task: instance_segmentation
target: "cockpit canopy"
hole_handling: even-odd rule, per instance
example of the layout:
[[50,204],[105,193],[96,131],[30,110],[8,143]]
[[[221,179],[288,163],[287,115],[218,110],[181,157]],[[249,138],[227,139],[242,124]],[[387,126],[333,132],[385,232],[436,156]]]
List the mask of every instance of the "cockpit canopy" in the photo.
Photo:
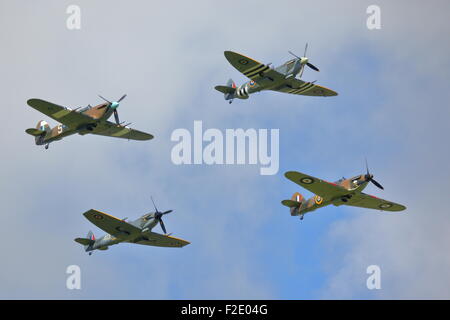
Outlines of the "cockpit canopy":
[[335,184],[339,184],[343,182],[343,181],[347,179],[344,177],[342,177],[342,178],[336,181],[335,180]]

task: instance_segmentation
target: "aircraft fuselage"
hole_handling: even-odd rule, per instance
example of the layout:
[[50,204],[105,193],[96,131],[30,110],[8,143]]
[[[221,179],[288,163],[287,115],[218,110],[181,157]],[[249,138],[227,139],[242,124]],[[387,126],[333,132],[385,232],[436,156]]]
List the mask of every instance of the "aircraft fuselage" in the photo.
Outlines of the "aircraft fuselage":
[[[98,124],[103,121],[106,121],[110,118],[114,111],[113,109],[107,107],[109,103],[103,103],[94,107],[88,106],[83,108],[77,112],[87,115],[92,118],[92,123],[85,123],[76,127],[69,127],[65,125],[60,124],[50,129],[45,130],[45,125],[48,124],[44,121],[40,121],[37,128],[46,132],[43,135],[36,137],[36,145],[47,145],[52,142],[60,140],[66,137],[77,133],[83,135],[92,132]],[[70,108],[66,108],[67,112],[73,112]]]
[[310,212],[322,207],[332,204],[336,206],[342,205],[349,201],[356,193],[361,193],[365,189],[368,184],[369,180],[367,179],[366,175],[362,174],[348,179],[343,178],[331,184],[343,187],[344,189],[348,190],[348,194],[329,199],[325,199],[317,195],[314,196],[306,200],[298,193],[295,194],[296,199],[292,199],[301,203],[300,207],[294,207],[290,208],[291,212],[291,215],[302,215],[308,212]]
[[[124,233],[125,237],[121,239],[109,234],[106,234],[100,238],[96,239],[94,243],[86,248],[86,252],[97,250],[107,250],[109,246],[124,242],[134,243],[144,239],[140,236],[136,237],[134,236],[128,239],[126,237],[127,233]],[[128,223],[132,225],[137,227],[142,230],[142,233],[152,230],[159,222],[153,218],[155,217],[154,213],[148,213],[137,219]]]
[[[252,80],[248,81],[236,88],[236,92],[234,94],[230,94],[224,99],[229,100],[236,98],[241,99],[248,99],[250,94],[251,94],[265,90],[275,90],[285,86],[284,82],[277,81],[268,77],[264,77],[263,79],[258,81],[258,83]],[[280,73],[285,75],[286,78],[299,76],[300,78],[303,73],[305,63],[300,63],[299,59],[292,59],[274,69]],[[265,68],[269,68],[267,65]],[[252,75],[253,73],[248,74]]]

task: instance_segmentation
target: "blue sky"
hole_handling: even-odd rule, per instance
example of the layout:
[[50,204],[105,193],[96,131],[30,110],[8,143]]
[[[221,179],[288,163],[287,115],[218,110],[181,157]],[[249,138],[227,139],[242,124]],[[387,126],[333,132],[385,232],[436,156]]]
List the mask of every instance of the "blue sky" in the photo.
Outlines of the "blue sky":
[[[0,298],[119,298],[134,299],[245,298],[250,299],[449,298],[449,236],[450,220],[446,206],[449,156],[448,147],[448,43],[433,39],[448,32],[448,2],[438,1],[433,7],[402,1],[380,1],[382,29],[369,31],[366,27],[368,1],[318,2],[281,1],[275,8],[256,1],[217,3],[196,0],[193,4],[137,1],[130,7],[119,1],[45,1],[37,3],[4,0],[1,5],[2,76],[4,123],[1,129],[3,155],[0,222],[5,226],[0,247],[4,257],[0,275]],[[280,170],[275,176],[260,176],[258,165],[175,166],[170,159],[172,131],[180,127],[193,131],[193,121],[202,119],[204,128],[280,129]],[[32,96],[72,107],[100,103],[97,94],[113,99],[128,94],[119,109],[120,118],[133,123],[133,127],[156,135],[150,142],[131,142],[92,136],[74,136],[51,145],[48,151],[36,146],[23,130],[43,119],[55,126],[55,122],[25,105]],[[263,92],[229,105],[213,87],[232,78],[239,84],[247,80],[224,59],[224,50],[233,50],[267,63],[278,65],[290,58],[287,49],[301,54],[308,41],[310,61],[321,69],[320,74],[307,69],[302,77],[336,90],[340,96],[325,99]],[[363,173],[365,156],[376,179],[384,185],[384,192],[370,185],[366,192],[407,205],[405,214],[392,215],[358,208],[330,207],[307,215],[301,222],[279,203],[297,191],[307,196],[312,195],[283,177],[284,171],[297,170],[331,181]],[[165,220],[168,231],[193,243],[179,250],[121,244],[89,257],[73,239],[93,230],[97,237],[103,233],[81,215],[91,207],[130,220],[152,210],[151,194],[161,210],[175,209]],[[370,291],[366,289],[366,267],[374,263],[382,269],[382,290]],[[82,273],[82,289],[70,291],[65,286],[67,265],[80,265]],[[69,31],[66,27],[66,7],[72,3],[81,6],[81,30]]]

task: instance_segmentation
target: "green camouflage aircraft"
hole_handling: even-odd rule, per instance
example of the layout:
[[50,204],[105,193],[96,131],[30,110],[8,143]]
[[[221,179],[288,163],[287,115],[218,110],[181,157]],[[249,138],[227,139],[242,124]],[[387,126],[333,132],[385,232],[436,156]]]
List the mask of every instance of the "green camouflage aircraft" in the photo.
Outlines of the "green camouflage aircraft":
[[[135,220],[130,222],[126,222],[126,218],[122,220],[105,213],[93,209],[89,210],[83,214],[89,221],[107,233],[100,238],[96,239],[92,231],[89,231],[86,238],[76,238],[74,241],[84,246],[86,252],[91,255],[94,250],[107,250],[109,246],[124,242],[151,246],[166,247],[183,247],[191,243],[190,242],[176,238],[166,234],[166,229],[162,220],[162,216],[173,211],[171,210],[161,212],[155,207],[155,212],[148,213]],[[159,223],[165,235],[150,231]]]
[[[45,145],[45,149],[48,149],[49,143],[60,140],[70,135],[77,133],[81,135],[91,134],[135,140],[149,140],[154,137],[150,134],[132,129],[128,127],[131,123],[126,124],[120,123],[117,109],[120,103],[127,95],[123,95],[119,100],[111,102],[100,96],[106,102],[93,107],[89,105],[87,107],[72,109],[54,104],[40,99],[30,99],[26,103],[33,108],[45,114],[51,118],[62,123],[51,129],[47,122],[42,120],[38,122],[36,128],[30,128],[25,130],[25,132],[35,137],[35,141],[36,145]],[[114,114],[115,119],[115,123],[108,121],[108,118]]]
[[343,178],[333,183],[323,180],[295,171],[290,171],[285,173],[285,177],[316,195],[307,200],[297,191],[290,200],[284,200],[280,203],[290,208],[290,212],[292,216],[300,216],[300,220],[307,213],[328,205],[332,204],[336,206],[345,205],[387,211],[401,211],[407,208],[400,204],[378,198],[374,196],[363,193],[362,190],[371,182],[380,189],[384,189],[378,182],[373,179],[373,175],[369,173],[368,167],[366,163],[367,174],[358,175],[350,179]]
[[306,57],[307,45],[303,57],[299,57],[289,51],[295,58],[288,61],[276,68],[272,68],[270,63],[266,65],[238,53],[230,51],[225,51],[224,54],[227,60],[240,72],[247,76],[251,80],[238,87],[231,78],[225,86],[219,85],[214,88],[224,94],[224,98],[231,104],[234,98],[243,99],[248,99],[250,94],[264,90],[269,90],[293,94],[311,96],[337,96],[336,92],[330,89],[314,84],[316,81],[308,82],[298,79],[303,73],[305,65],[316,71],[320,70],[310,63],[308,58]]

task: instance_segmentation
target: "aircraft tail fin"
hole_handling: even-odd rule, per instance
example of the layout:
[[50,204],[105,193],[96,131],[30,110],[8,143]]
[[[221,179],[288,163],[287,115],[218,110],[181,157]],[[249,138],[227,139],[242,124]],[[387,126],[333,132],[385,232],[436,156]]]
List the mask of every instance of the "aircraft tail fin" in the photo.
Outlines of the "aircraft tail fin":
[[37,123],[36,128],[37,129],[38,129],[42,131],[48,132],[52,130],[51,129],[49,125],[46,121],[42,120],[41,120]]
[[37,123],[37,124],[36,128],[30,128],[25,130],[26,133],[31,135],[35,137],[36,146],[37,145],[41,144],[42,141],[46,134],[51,131],[51,129],[47,122],[43,120],[42,120]]
[[87,238],[78,238],[74,239],[74,241],[84,246],[85,250],[87,251],[88,248],[95,243],[95,237],[92,231],[89,231],[86,237]]
[[232,100],[236,91],[236,85],[232,79],[229,79],[226,85],[225,86],[219,85],[215,87],[216,90],[223,93],[224,95],[225,100]]
[[283,200],[281,203],[286,206],[290,208],[290,212],[292,216],[294,216],[298,214],[298,211],[301,205],[304,201],[304,197],[299,193],[298,192],[294,193],[290,200]]

